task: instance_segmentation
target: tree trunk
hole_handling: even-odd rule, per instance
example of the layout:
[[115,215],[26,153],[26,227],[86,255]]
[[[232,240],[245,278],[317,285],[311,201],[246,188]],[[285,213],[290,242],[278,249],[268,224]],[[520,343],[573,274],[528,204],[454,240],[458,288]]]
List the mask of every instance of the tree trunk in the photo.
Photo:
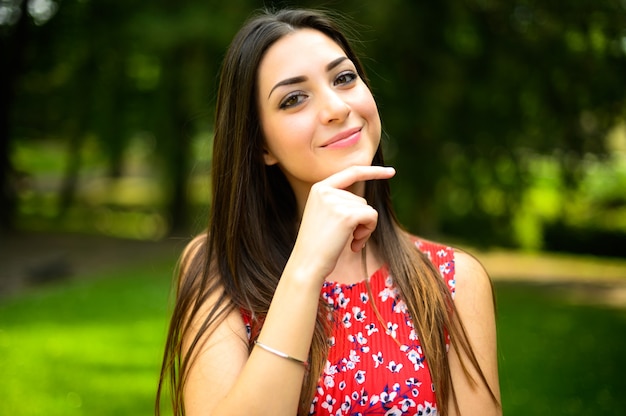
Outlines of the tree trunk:
[[13,168],[10,156],[11,142],[11,112],[16,95],[16,87],[21,71],[28,34],[29,24],[26,1],[21,1],[21,16],[14,28],[8,28],[7,33],[0,38],[2,54],[5,58],[0,66],[0,233],[13,231],[16,206],[16,173]]

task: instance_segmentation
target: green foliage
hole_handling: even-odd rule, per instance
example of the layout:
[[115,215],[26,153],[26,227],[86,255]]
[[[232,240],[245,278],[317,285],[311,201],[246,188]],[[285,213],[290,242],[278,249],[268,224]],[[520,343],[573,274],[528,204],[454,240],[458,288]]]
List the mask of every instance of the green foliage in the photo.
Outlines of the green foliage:
[[[560,201],[540,204],[559,205],[584,179],[589,155],[606,156],[608,132],[626,117],[626,97],[623,92],[626,57],[623,29],[624,3],[609,0],[560,3],[527,1],[499,2],[480,0],[437,2],[350,0],[325,5],[353,19],[383,120],[387,158],[401,173],[393,181],[394,197],[402,222],[416,232],[430,235],[444,232],[483,245],[491,244],[540,247],[544,231],[528,208],[528,200],[560,195]],[[61,165],[55,200],[57,216],[69,215],[71,205],[82,205],[76,180],[89,174],[89,163],[82,152],[96,141],[104,167],[99,175],[115,180],[125,176],[149,176],[162,191],[158,207],[169,228],[188,227],[193,198],[187,191],[194,165],[194,142],[211,130],[219,64],[232,35],[253,10],[263,6],[319,7],[319,1],[232,1],[132,2],[110,1],[50,2],[52,12],[26,15],[19,22],[28,22],[19,56],[15,98],[8,105],[12,160],[21,160],[24,142],[42,141],[62,143],[64,157],[48,164]],[[558,166],[560,190],[531,190],[535,176],[532,159],[547,156]],[[151,143],[140,172],[128,166],[128,154],[140,137]],[[10,42],[15,22],[0,21],[0,37]],[[15,190],[12,166],[4,166],[10,183],[2,189]],[[592,182],[583,191],[594,195],[604,183]],[[205,184],[199,194],[209,194]],[[206,204],[205,195],[195,201]],[[623,219],[623,200],[618,216]]]

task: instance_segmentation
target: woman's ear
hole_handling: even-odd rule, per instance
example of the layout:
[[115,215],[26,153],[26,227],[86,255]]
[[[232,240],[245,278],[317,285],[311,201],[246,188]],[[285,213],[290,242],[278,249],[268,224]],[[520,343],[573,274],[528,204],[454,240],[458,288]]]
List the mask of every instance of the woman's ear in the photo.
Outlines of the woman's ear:
[[263,155],[264,161],[266,165],[271,166],[277,164],[278,162],[277,158],[266,148],[264,148],[263,151]]

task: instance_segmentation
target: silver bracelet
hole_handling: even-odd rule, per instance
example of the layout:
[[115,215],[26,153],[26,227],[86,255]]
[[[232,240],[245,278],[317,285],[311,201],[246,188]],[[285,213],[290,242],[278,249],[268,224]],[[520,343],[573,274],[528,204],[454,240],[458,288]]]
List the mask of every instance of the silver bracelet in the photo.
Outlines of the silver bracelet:
[[302,365],[305,367],[308,367],[308,363],[309,362],[298,359],[280,351],[266,345],[258,341],[254,341],[254,344],[265,350],[282,358],[284,358]]

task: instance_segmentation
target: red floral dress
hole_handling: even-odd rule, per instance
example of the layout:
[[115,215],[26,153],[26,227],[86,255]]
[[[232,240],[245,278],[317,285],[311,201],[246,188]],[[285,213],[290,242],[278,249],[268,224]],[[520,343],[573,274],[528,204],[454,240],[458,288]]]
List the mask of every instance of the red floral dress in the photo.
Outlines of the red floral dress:
[[[317,387],[317,393],[311,406],[310,415],[437,415],[436,399],[428,365],[404,302],[399,299],[399,294],[387,269],[384,265],[370,277],[371,292],[375,299],[370,298],[364,281],[350,285],[325,282],[322,289],[323,298],[331,305],[335,314],[328,360]],[[417,239],[416,246],[431,259],[454,296],[454,254],[451,248]],[[376,315],[371,302],[376,305],[383,323]]]
[[[371,299],[364,281],[349,285],[326,281],[322,286],[322,296],[334,312],[331,336],[329,354],[324,370],[318,383],[316,394],[310,408],[310,415],[356,416],[365,415],[437,415],[436,397],[426,358],[404,302],[400,298],[387,269],[384,265],[370,276]],[[455,284],[454,253],[452,248],[421,240],[416,240],[417,247],[426,254],[438,270],[453,295]],[[244,319],[250,336],[250,317],[244,312]],[[382,324],[371,304],[374,303],[382,318]]]

